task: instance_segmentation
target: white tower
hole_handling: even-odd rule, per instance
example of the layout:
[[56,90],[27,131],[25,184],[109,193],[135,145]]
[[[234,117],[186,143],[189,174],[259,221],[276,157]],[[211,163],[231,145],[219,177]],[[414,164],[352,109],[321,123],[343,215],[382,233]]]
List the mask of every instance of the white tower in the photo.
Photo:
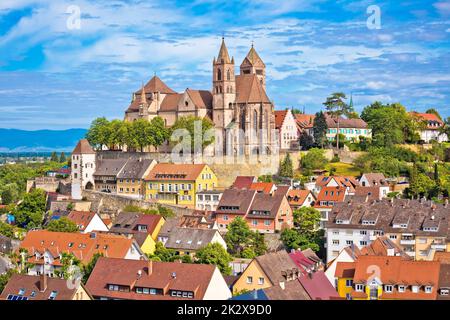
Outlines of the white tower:
[[72,199],[77,200],[82,200],[82,190],[87,189],[94,189],[94,180],[93,175],[96,169],[96,154],[86,139],[81,139],[78,143],[72,153],[71,172],[71,180],[72,178],[71,191]]

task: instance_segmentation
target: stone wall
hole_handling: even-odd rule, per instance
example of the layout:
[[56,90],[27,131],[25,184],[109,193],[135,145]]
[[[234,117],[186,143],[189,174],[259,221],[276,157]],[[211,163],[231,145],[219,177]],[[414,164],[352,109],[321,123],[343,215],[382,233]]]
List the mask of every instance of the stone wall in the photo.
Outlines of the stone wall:
[[[91,211],[98,212],[103,217],[108,217],[113,219],[129,205],[136,206],[145,209],[157,209],[157,203],[146,200],[140,200],[114,194],[111,194],[88,190],[83,190],[82,197],[87,201],[91,202]],[[161,204],[162,206],[173,210],[176,215],[181,216],[185,214],[192,214],[193,210],[188,208],[165,204]]]

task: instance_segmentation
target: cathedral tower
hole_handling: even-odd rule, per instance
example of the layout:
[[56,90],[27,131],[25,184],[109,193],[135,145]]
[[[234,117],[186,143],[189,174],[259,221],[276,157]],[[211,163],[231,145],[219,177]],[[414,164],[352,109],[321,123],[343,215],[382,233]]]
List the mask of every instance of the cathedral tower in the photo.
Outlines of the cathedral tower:
[[264,90],[266,89],[266,83],[265,70],[266,66],[254,48],[253,43],[251,48],[247,55],[244,59],[240,67],[240,74],[256,74]]
[[214,57],[213,64],[213,87],[212,91],[213,95],[213,120],[216,125],[216,128],[223,129],[233,120],[234,105],[236,97],[236,87],[234,65],[234,58],[230,59],[224,39],[222,37],[222,42],[217,59]]

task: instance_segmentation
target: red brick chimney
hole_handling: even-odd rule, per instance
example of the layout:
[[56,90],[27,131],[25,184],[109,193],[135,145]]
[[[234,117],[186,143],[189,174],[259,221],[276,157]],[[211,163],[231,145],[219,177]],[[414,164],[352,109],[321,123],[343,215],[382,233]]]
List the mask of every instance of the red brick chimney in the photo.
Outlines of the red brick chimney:
[[40,292],[45,292],[47,288],[47,276],[44,271],[40,276],[39,286]]
[[154,261],[150,260],[148,262],[148,275],[151,275],[153,271],[153,262]]

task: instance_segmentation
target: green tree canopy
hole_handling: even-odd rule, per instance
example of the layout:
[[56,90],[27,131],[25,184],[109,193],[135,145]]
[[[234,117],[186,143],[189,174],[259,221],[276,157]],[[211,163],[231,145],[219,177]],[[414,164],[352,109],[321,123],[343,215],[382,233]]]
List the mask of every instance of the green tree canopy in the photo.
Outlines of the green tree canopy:
[[67,160],[67,158],[64,152],[61,152],[59,159],[60,164],[61,163],[65,163]]
[[52,152],[51,154],[51,158],[50,161],[54,162],[58,162],[59,160],[59,159],[56,152]]
[[5,185],[2,190],[0,195],[1,197],[1,202],[6,205],[8,205],[15,202],[19,199],[19,188],[17,184],[15,183],[10,183],[6,185]]
[[72,221],[66,217],[62,217],[56,220],[51,220],[48,224],[46,228],[48,231],[59,232],[70,232],[75,233],[73,232],[78,232],[79,230],[76,224]]
[[29,231],[29,229],[41,227],[42,225],[43,216],[45,212],[46,204],[46,195],[44,190],[38,189],[34,189],[29,193],[25,194],[22,202],[18,205],[16,209],[13,213],[17,222],[19,226],[26,227]]
[[[332,117],[336,119],[338,132],[339,134],[340,123],[340,119],[343,115],[347,116],[352,115],[354,111],[352,107],[348,105],[345,101],[347,99],[345,94],[341,92],[336,92],[329,96],[323,104],[326,109],[328,114]],[[339,136],[337,136],[337,148],[339,148]]]
[[99,258],[103,256],[103,254],[99,253],[95,253],[92,258],[90,262],[87,264],[82,266],[82,271],[83,275],[82,282],[84,284],[86,284],[97,262]]
[[[194,145],[195,139],[202,142],[201,146],[203,149],[214,142],[214,137],[206,137],[205,133],[209,130],[214,128],[214,123],[208,118],[202,118],[193,116],[179,117],[171,128],[170,132],[171,136],[176,130],[181,130],[186,129],[190,137],[189,141],[185,139],[181,139],[176,141],[171,141],[171,145],[175,145],[179,143],[187,144],[183,147],[190,149],[192,153],[195,147]],[[196,123],[198,127],[201,124],[201,132],[196,132]]]
[[196,263],[203,264],[212,264],[216,265],[222,274],[227,275],[231,275],[231,268],[229,264],[232,260],[231,255],[227,252],[223,246],[218,243],[211,243],[197,251],[195,256],[196,258]]
[[311,148],[301,159],[301,166],[304,171],[307,175],[311,175],[313,170],[319,169],[323,169],[327,163],[328,162],[326,158],[325,159],[324,151],[321,149],[315,148]]
[[110,122],[104,117],[96,118],[91,124],[90,128],[86,134],[86,138],[92,146],[94,146],[97,150],[101,150],[103,146],[108,146],[110,141]]

